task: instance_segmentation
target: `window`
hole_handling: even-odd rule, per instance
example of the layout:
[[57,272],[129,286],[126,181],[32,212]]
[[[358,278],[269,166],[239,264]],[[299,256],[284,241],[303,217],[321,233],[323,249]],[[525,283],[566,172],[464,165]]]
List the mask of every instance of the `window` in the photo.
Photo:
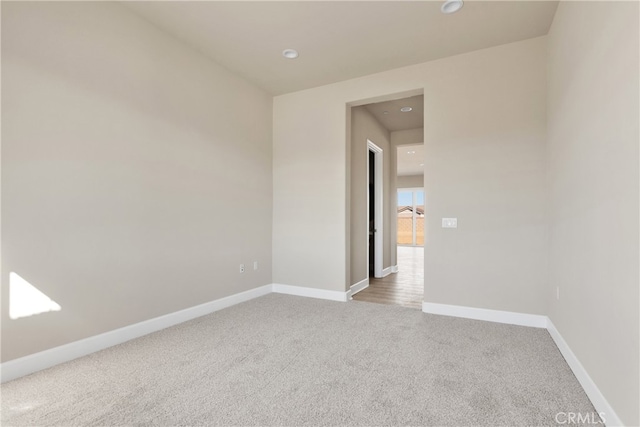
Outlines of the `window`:
[[403,245],[420,246],[424,245],[424,192],[422,188],[417,189],[406,189],[398,190],[397,207],[397,245]]

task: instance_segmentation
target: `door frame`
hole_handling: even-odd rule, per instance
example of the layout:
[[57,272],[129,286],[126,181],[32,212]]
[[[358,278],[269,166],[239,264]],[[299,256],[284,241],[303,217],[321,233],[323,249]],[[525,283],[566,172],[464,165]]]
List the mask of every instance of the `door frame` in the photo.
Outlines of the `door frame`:
[[[370,171],[369,152],[373,152],[375,161],[374,164],[374,256],[374,277],[379,278],[383,277],[383,238],[384,234],[383,223],[383,205],[383,150],[372,141],[367,139],[367,178],[370,175]],[[366,247],[366,265],[369,266],[369,229],[370,205],[368,184],[369,180],[367,179],[367,218],[366,222],[367,230],[366,234],[367,238]]]

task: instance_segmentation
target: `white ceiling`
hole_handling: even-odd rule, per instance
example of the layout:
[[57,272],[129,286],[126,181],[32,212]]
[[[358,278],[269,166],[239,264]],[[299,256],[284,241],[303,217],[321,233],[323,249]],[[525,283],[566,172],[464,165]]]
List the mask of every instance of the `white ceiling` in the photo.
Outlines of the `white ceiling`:
[[[309,88],[409,65],[547,34],[558,2],[536,1],[466,1],[462,10],[455,14],[445,15],[440,12],[442,1],[125,1],[123,5],[192,46],[223,66],[275,95]],[[280,53],[287,48],[297,49],[301,55],[295,60],[286,60]]]
[[[411,129],[422,128],[424,121],[424,95],[418,95],[418,96],[370,104],[364,106],[388,131],[395,131]],[[409,112],[403,112],[399,110],[404,107],[410,107],[413,109]]]
[[418,175],[423,175],[424,171],[424,144],[418,145],[405,145],[397,147],[397,176]]

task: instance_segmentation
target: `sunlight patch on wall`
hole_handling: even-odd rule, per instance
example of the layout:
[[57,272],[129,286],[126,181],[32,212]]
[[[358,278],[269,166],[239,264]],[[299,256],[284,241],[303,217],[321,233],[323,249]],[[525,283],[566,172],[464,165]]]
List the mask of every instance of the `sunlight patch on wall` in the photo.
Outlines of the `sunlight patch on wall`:
[[9,291],[9,318],[16,319],[46,312],[61,310],[61,306],[17,274],[11,271],[9,279],[10,286]]

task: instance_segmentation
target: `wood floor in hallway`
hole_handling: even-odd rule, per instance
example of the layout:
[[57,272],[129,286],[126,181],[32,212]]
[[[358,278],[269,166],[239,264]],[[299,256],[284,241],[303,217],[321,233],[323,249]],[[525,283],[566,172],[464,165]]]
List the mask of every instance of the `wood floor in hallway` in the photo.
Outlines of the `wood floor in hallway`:
[[398,246],[398,273],[393,273],[383,278],[370,278],[369,287],[353,296],[353,300],[385,304],[391,304],[420,309],[422,308],[424,281],[424,247],[416,247]]

